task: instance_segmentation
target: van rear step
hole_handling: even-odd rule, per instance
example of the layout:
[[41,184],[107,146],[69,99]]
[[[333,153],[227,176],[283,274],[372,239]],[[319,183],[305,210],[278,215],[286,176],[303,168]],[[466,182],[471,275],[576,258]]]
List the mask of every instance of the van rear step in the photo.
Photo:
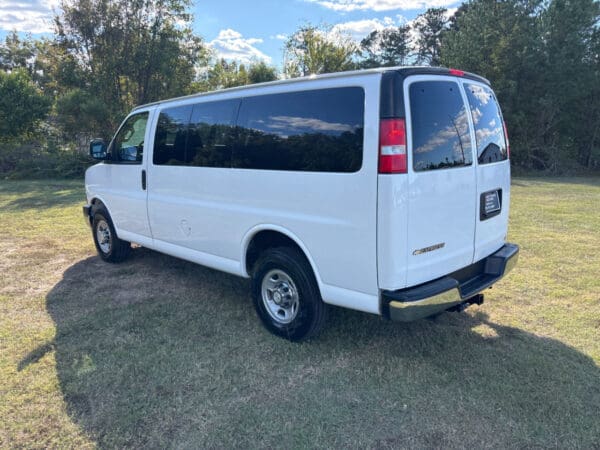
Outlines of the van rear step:
[[494,253],[480,261],[441,278],[410,288],[394,291],[382,291],[381,296],[383,316],[394,321],[407,322],[430,316],[457,306],[483,302],[483,297],[478,294],[499,280],[516,265],[519,251],[519,246],[508,243]]

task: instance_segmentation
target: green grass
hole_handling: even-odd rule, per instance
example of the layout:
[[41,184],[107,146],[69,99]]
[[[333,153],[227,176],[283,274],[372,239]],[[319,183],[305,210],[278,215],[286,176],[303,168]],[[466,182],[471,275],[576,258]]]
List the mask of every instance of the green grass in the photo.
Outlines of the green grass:
[[85,201],[81,182],[0,182],[0,447],[120,447],[253,448],[258,447],[481,448],[600,448],[600,179],[514,180],[509,239],[522,245],[519,264],[512,274],[486,293],[486,303],[461,314],[447,313],[435,319],[400,325],[363,313],[333,308],[326,330],[318,339],[296,345],[271,336],[261,327],[251,305],[247,281],[140,248],[135,249],[131,259],[120,265],[104,264],[95,254],[89,230],[85,227],[79,206]]

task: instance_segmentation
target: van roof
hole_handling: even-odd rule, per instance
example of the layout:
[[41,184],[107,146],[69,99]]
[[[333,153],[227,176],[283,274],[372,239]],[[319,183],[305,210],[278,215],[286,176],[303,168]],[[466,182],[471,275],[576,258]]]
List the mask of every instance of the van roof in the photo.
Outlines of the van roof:
[[228,88],[215,91],[202,92],[174,98],[166,99],[136,106],[133,111],[143,108],[154,106],[179,100],[188,99],[223,93],[247,90],[261,87],[292,84],[309,80],[314,80],[349,77],[388,72],[396,72],[403,78],[412,75],[456,75],[460,72],[460,76],[482,82],[489,85],[489,80],[476,74],[441,67],[419,66],[397,66],[395,67],[386,67],[331,73],[293,78]]

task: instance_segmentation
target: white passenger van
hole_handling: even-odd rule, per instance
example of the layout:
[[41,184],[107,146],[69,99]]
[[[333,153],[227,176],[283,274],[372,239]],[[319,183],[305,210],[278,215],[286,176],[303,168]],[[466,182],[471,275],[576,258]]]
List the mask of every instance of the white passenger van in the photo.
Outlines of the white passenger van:
[[103,162],[87,169],[85,219],[90,223],[96,248],[104,260],[117,263],[126,257],[132,243],[236,275],[252,278],[252,297],[259,317],[271,332],[291,340],[305,339],[323,328],[327,303],[379,315],[398,321],[413,320],[482,301],[481,292],[503,277],[517,262],[518,246],[506,242],[510,194],[509,147],[499,106],[487,79],[454,69],[408,67],[338,73],[230,89],[152,103],[133,109],[107,147],[101,140],[91,142],[90,154]]

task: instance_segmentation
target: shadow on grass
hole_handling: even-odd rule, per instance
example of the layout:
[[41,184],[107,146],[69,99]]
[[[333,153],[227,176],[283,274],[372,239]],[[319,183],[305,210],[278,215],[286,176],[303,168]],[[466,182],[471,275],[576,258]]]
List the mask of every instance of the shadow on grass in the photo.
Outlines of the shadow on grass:
[[58,377],[68,410],[74,421],[102,447],[184,447],[205,448],[308,447],[435,448],[462,447],[597,447],[600,437],[600,369],[588,357],[558,341],[535,336],[518,329],[494,323],[483,313],[452,314],[408,324],[394,324],[370,315],[333,308],[326,331],[317,339],[298,345],[273,337],[261,328],[249,300],[248,281],[139,248],[123,265],[108,265],[93,257],[71,266],[47,297],[47,308],[56,324],[56,338],[24,358],[18,369],[25,370],[47,351],[55,351]]
[[20,211],[28,209],[49,209],[58,206],[64,206],[69,204],[78,202],[83,204],[85,197],[82,182],[72,181],[48,180],[41,180],[39,181],[5,181],[0,184],[0,193],[4,195],[14,195],[18,197],[13,200],[9,201],[5,204],[0,206],[0,211]]

